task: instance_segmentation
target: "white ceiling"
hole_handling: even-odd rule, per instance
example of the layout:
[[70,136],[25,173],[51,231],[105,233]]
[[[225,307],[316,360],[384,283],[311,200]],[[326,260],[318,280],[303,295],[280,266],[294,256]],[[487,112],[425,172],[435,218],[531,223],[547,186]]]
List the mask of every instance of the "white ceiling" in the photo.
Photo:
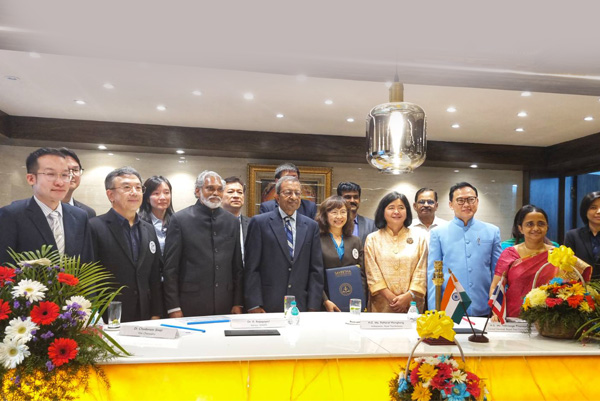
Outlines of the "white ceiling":
[[[371,108],[388,100],[386,81],[392,80],[396,70],[405,86],[405,100],[419,104],[427,112],[429,140],[546,146],[600,132],[600,53],[598,49],[598,5],[592,2],[555,3],[546,1],[510,2],[421,2],[412,5],[398,1],[301,1],[160,2],[148,0],[89,2],[73,1],[29,2],[0,0],[0,110],[12,115],[124,122],[242,130],[353,136],[364,136],[364,119]],[[244,100],[244,93],[253,92],[255,100]],[[525,89],[533,92],[531,97],[520,96]],[[113,83],[115,89],[104,89],[104,83]],[[76,105],[75,99],[85,99],[86,105]],[[458,109],[454,114],[445,110],[451,105]],[[529,114],[523,119],[516,114],[522,110]],[[157,111],[156,105],[166,105],[166,111]],[[594,121],[584,121],[585,116],[594,116]],[[324,105],[326,99],[334,100],[332,105]],[[202,96],[191,94],[200,89]]]

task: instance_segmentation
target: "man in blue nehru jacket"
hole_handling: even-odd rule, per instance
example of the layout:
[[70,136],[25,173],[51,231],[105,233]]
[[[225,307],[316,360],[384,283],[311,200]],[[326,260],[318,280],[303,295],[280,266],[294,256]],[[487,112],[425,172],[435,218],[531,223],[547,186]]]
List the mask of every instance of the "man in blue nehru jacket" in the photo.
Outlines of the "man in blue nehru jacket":
[[446,224],[431,231],[429,249],[427,278],[428,286],[428,307],[433,310],[435,306],[435,287],[432,281],[435,261],[443,261],[445,283],[442,288],[445,289],[449,276],[448,269],[451,269],[455,276],[465,289],[472,301],[467,311],[470,316],[487,316],[490,310],[488,305],[489,291],[496,263],[501,253],[500,236],[499,227],[473,219],[478,207],[478,193],[476,188],[467,182],[461,182],[454,185],[449,192],[450,206],[453,210],[455,215],[454,219]]

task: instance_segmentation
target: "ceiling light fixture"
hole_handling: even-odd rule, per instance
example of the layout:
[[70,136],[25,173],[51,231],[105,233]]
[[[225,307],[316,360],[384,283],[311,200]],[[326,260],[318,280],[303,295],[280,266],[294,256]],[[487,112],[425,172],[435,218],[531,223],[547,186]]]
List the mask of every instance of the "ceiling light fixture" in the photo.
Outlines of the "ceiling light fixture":
[[471,163],[470,168],[478,168],[478,165],[476,164],[472,164]]
[[106,89],[114,89],[114,85],[110,83],[106,83],[102,85],[104,86],[103,87]]
[[114,156],[114,154],[112,153],[107,153],[108,156]]
[[456,112],[458,110],[454,107],[448,107],[446,111],[452,113]]
[[451,126],[451,127],[455,129],[460,128],[460,125],[456,123]]
[[12,76],[11,75],[4,77],[8,80],[14,81],[18,81],[20,78],[16,76]]
[[323,102],[327,105],[332,105],[333,103],[333,101],[329,99],[328,99]]
[[426,157],[426,121],[424,109],[415,104],[403,101],[403,85],[396,74],[394,81],[389,90],[389,96],[390,102],[375,106],[368,114],[366,135],[367,139],[367,161],[374,167],[383,173],[396,174],[411,172],[422,164]]
[[243,95],[244,99],[248,100],[252,100],[254,99],[254,95],[253,94],[248,92]]
[[355,121],[355,119],[351,117],[350,117],[345,120],[350,123],[351,123]]
[[521,96],[524,97],[528,97],[532,95],[532,93],[528,91],[525,91],[521,93]]
[[79,105],[84,105],[87,103],[84,100],[78,99],[73,101],[75,102],[75,103]]
[[516,128],[515,131],[518,132],[524,132],[524,128],[518,127],[520,128]]
[[280,113],[275,116],[278,118],[283,118],[284,116],[285,115]]
[[166,106],[162,105],[159,105],[155,108],[160,111],[164,111],[166,110]]
[[196,96],[201,96],[202,94],[203,93],[199,90],[195,90],[191,93]]
[[185,151],[181,149],[179,149],[175,151],[177,152],[175,153],[180,154],[185,154]]
[[107,148],[106,146],[101,144],[102,145],[98,145],[98,149],[101,150],[106,150]]
[[182,157],[184,156],[180,157],[180,160],[185,160],[186,158],[187,157]]
[[520,117],[527,117],[528,114],[524,111],[522,111],[518,113],[517,116]]
[[453,171],[455,172],[453,173],[458,173],[461,171],[457,169]]
[[591,116],[588,116],[583,119],[586,121],[591,121],[595,119]]

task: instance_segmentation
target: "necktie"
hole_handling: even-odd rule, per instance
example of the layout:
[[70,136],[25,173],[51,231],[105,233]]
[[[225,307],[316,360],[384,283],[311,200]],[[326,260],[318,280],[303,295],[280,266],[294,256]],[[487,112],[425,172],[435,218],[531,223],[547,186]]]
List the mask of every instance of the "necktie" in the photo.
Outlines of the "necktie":
[[65,247],[64,235],[60,220],[61,218],[59,212],[55,210],[55,211],[51,212],[49,216],[51,217],[52,223],[51,227],[55,240],[57,246],[57,250],[62,254],[64,253]]
[[292,219],[288,216],[289,217],[285,217],[284,222],[287,240],[290,256],[293,260],[294,249],[293,240],[293,236],[291,224],[290,221]]

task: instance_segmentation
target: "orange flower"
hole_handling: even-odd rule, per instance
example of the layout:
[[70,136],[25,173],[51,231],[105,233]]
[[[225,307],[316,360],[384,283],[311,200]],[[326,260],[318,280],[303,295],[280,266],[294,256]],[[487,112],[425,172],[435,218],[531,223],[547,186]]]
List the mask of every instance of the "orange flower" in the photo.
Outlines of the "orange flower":
[[50,324],[55,321],[59,314],[59,307],[56,303],[49,301],[45,301],[33,307],[31,313],[31,319],[34,323],[42,325]]
[[58,367],[68,362],[76,357],[78,352],[78,346],[77,342],[71,339],[65,338],[56,338],[48,348],[48,354],[53,364]]
[[568,304],[573,308],[577,308],[583,299],[583,296],[581,295],[574,295],[567,298],[567,300]]
[[64,273],[59,273],[58,276],[58,281],[65,284],[72,286],[78,285],[79,279],[74,276],[70,274]]

